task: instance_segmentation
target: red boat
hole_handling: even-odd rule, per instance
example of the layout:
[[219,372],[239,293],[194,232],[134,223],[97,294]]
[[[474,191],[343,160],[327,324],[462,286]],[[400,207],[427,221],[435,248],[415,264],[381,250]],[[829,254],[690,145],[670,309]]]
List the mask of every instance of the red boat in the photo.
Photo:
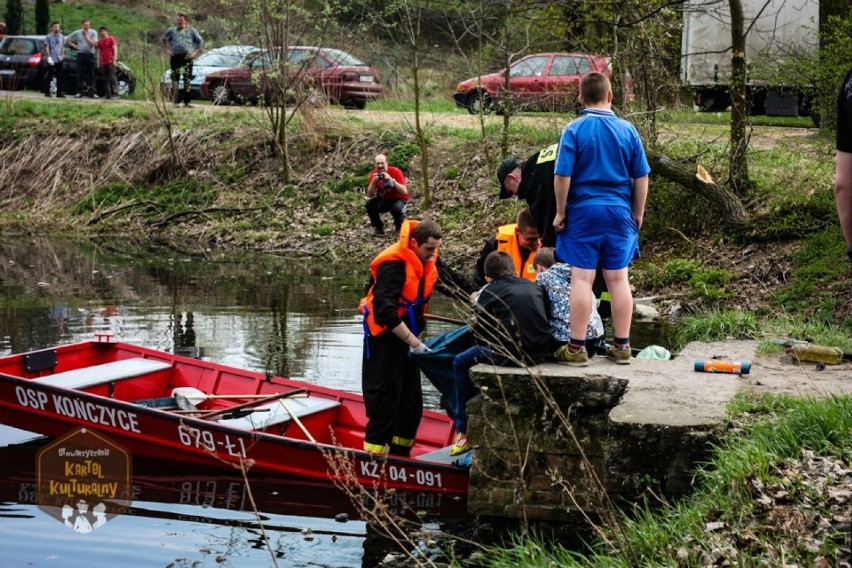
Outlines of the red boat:
[[113,341],[102,335],[97,340],[0,358],[0,423],[58,438],[81,426],[103,435],[136,455],[199,465],[244,467],[253,475],[281,475],[297,479],[329,480],[360,485],[369,489],[396,489],[457,494],[467,493],[468,470],[454,466],[448,452],[454,436],[452,420],[440,413],[425,410],[410,458],[371,455],[361,449],[367,420],[363,396]]

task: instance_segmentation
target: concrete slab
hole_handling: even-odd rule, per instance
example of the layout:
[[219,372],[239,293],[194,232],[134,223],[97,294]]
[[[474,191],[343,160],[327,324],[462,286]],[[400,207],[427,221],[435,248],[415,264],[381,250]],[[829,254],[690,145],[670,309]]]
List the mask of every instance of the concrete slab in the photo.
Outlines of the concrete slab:
[[[688,426],[705,427],[720,423],[725,418],[725,406],[738,391],[751,391],[761,394],[780,394],[800,396],[824,396],[832,394],[852,394],[852,364],[828,365],[822,370],[817,370],[817,365],[794,362],[791,357],[782,354],[766,357],[756,357],[757,341],[723,341],[689,343],[674,359],[666,361],[634,359],[630,365],[618,365],[602,356],[593,357],[588,367],[571,367],[550,362],[528,369],[495,368],[485,365],[476,367],[481,373],[507,376],[537,373],[544,377],[609,378],[627,380],[627,389],[619,404],[611,412],[610,419],[617,423],[635,423],[665,426]],[[694,361],[715,359],[752,362],[749,375],[695,372]]]

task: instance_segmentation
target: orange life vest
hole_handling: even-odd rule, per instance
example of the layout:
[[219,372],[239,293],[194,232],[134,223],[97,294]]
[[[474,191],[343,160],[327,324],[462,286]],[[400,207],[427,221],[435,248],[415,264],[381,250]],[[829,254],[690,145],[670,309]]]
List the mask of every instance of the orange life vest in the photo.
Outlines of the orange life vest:
[[[376,279],[379,266],[385,262],[402,260],[405,264],[405,280],[398,303],[398,313],[400,318],[408,317],[406,322],[413,334],[418,335],[420,330],[417,330],[414,307],[423,306],[424,313],[438,277],[438,273],[435,265],[437,256],[423,265],[414,250],[410,249],[410,233],[419,221],[407,220],[402,225],[398,242],[383,250],[371,263],[370,268],[373,280]],[[386,331],[386,326],[382,326],[376,323],[374,318],[373,299],[374,284],[360,303],[359,308],[364,315],[365,332],[375,337]],[[424,283],[422,297],[418,297],[421,279]]]
[[499,227],[496,237],[498,245],[497,250],[506,252],[512,257],[516,271],[519,276],[528,280],[535,281],[536,273],[533,261],[535,256],[531,250],[524,264],[519,243],[516,236],[517,224],[507,224]]

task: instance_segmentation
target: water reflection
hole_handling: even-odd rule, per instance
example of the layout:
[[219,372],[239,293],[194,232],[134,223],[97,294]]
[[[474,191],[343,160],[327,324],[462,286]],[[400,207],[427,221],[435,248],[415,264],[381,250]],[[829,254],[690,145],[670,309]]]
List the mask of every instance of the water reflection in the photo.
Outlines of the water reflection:
[[[301,379],[337,389],[359,392],[362,328],[356,305],[363,292],[365,267],[243,254],[200,260],[128,245],[9,240],[0,239],[0,355],[91,339],[95,332],[110,331],[120,340],[157,349],[182,352],[229,365]],[[0,456],[0,500],[0,547],[4,550],[2,566],[39,565],[50,559],[61,566],[189,566],[194,564],[236,566],[272,566],[265,543],[270,542],[282,566],[328,566],[372,566],[369,559],[384,556],[360,520],[337,524],[333,518],[342,511],[356,519],[351,503],[331,486],[295,486],[279,480],[260,481],[255,495],[267,535],[265,539],[253,511],[245,506],[244,484],[232,473],[174,472],[170,464],[151,464],[133,474],[138,495],[129,514],[119,516],[84,538],[37,509],[27,490],[32,482],[34,456]],[[0,426],[0,447],[27,436],[19,431]],[[450,506],[455,515],[464,515],[464,504],[417,500],[413,494],[415,505]],[[426,382],[424,390],[426,407],[435,408],[440,395]],[[449,326],[429,324],[433,334],[445,331]],[[42,535],[38,545],[33,545],[32,534]],[[311,539],[301,532],[309,528]],[[441,298],[434,305],[441,310]]]
[[112,243],[97,245],[38,240],[30,242],[0,240],[0,354],[25,351],[90,338],[95,331],[111,331],[120,340],[169,351],[204,354],[209,360],[290,377],[299,377],[348,390],[359,390],[361,329],[356,307],[362,292],[366,267],[302,260],[285,260],[267,255],[220,255],[207,259],[194,259]]
[[[4,549],[2,566],[39,565],[47,559],[60,566],[188,566],[203,565],[244,566],[274,566],[273,555],[280,566],[374,566],[365,559],[384,556],[393,547],[389,542],[367,537],[368,528],[352,500],[332,485],[275,478],[252,478],[249,485],[235,470],[214,471],[186,466],[164,470],[162,462],[135,460],[130,507],[84,535],[60,523],[58,513],[51,513],[37,503],[37,453],[42,444],[37,441],[0,447],[0,459],[4,465],[0,474],[0,544]],[[437,495],[402,492],[394,497],[397,510],[424,511],[429,518],[441,517],[464,518],[466,502]],[[40,534],[38,544],[34,545],[32,534]]]

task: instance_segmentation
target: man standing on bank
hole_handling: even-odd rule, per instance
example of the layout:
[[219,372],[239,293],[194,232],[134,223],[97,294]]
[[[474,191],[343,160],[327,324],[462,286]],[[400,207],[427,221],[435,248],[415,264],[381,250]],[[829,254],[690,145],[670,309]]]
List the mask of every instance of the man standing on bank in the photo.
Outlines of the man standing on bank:
[[597,266],[601,263],[611,298],[615,345],[608,354],[617,364],[629,364],[631,359],[630,340],[633,300],[628,277],[628,265],[639,255],[638,236],[644,214],[650,169],[641,140],[634,126],[611,112],[612,91],[609,79],[601,73],[591,72],[581,78],[579,99],[584,108],[579,118],[568,124],[562,132],[555,168],[555,188],[557,212],[553,224],[557,232],[557,257],[572,266],[570,341],[568,351],[560,360],[569,364],[588,365],[585,341],[591,310],[592,287]]
[[847,254],[852,261],[852,70],[850,70],[842,83],[838,99],[838,107],[836,131],[836,172],[834,184],[834,193],[841,229],[847,245]]
[[399,168],[389,165],[384,154],[375,155],[374,168],[370,173],[366,195],[368,200],[365,206],[370,222],[374,229],[374,235],[381,236],[385,234],[384,225],[381,219],[381,213],[390,212],[393,219],[395,233],[398,233],[405,217],[405,210],[410,200],[410,196],[407,190],[406,180],[403,173]]
[[98,49],[97,58],[97,68],[101,70],[105,85],[105,95],[107,99],[119,96],[116,69],[116,65],[118,49],[117,42],[114,37],[110,36],[107,26],[101,26],[98,33],[100,38],[97,44]]
[[[162,48],[164,52],[170,59],[170,67],[172,74],[172,91],[173,101],[176,106],[183,102],[186,108],[191,107],[191,82],[193,74],[193,60],[197,57],[204,45],[203,39],[193,27],[187,25],[187,16],[180,12],[176,18],[176,26],[169,29],[165,32],[161,39]],[[181,75],[183,76],[183,89],[178,88]]]
[[52,33],[48,34],[45,39],[45,54],[47,58],[48,65],[44,77],[44,93],[47,98],[51,96],[51,84],[55,79],[56,85],[56,94],[57,98],[64,98],[63,87],[63,63],[65,56],[65,37],[61,31],[61,26],[59,22],[52,22]]
[[87,85],[90,97],[99,98],[96,92],[95,74],[96,52],[98,37],[97,33],[91,29],[89,19],[84,19],[81,23],[81,29],[72,32],[66,39],[66,44],[76,50],[76,91],[75,98],[82,98],[84,92],[83,83]]
[[428,352],[428,348],[417,337],[426,325],[424,316],[428,302],[439,276],[436,266],[442,236],[439,226],[430,220],[419,221],[408,220],[402,225],[398,242],[386,248],[372,262],[370,266],[373,283],[359,307],[364,317],[365,334],[362,361],[362,388],[368,420],[365,432],[364,449],[370,453],[408,456],[414,444],[422,413],[422,394],[419,369],[408,354]]

